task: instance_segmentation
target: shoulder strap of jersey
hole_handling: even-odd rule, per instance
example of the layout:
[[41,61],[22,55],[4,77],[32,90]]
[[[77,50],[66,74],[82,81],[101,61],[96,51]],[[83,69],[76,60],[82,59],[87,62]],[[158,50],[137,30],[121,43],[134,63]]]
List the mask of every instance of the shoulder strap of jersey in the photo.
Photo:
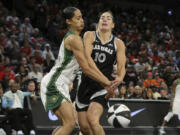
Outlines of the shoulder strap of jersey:
[[100,41],[100,38],[99,40],[97,31],[94,31],[95,37],[95,41]]
[[69,35],[74,34],[76,33],[70,29],[66,34],[65,33],[64,39],[68,37]]
[[180,85],[180,79],[177,79],[177,85]]
[[117,47],[116,40],[117,39],[113,34],[113,41],[112,39],[115,51],[117,51]]

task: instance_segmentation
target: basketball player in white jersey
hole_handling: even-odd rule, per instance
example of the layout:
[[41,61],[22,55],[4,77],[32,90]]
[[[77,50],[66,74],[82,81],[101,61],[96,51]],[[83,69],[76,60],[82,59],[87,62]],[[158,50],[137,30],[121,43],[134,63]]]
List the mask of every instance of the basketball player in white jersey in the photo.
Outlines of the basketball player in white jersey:
[[41,82],[41,99],[46,111],[51,110],[58,118],[61,122],[62,124],[61,128],[57,128],[53,133],[53,135],[70,135],[75,126],[75,120],[72,106],[69,93],[69,86],[72,82],[75,76],[76,69],[77,71],[79,67],[79,64],[83,72],[87,74],[88,76],[102,84],[104,86],[109,86],[108,89],[110,93],[113,89],[112,90],[110,86],[111,85],[113,81],[109,81],[97,68],[94,64],[91,64],[87,61],[85,56],[83,44],[81,39],[80,36],[79,36],[84,27],[84,22],[80,10],[74,7],[68,7],[63,10],[63,17],[64,17],[69,30],[65,36],[61,44],[59,52],[58,57],[54,66],[49,73],[44,76]]
[[164,128],[166,125],[174,115],[178,115],[180,112],[180,70],[178,74],[178,79],[177,79],[173,82],[171,94],[170,106],[170,110],[166,116],[165,116],[160,129],[159,130],[159,135],[165,135],[166,133],[164,129]]

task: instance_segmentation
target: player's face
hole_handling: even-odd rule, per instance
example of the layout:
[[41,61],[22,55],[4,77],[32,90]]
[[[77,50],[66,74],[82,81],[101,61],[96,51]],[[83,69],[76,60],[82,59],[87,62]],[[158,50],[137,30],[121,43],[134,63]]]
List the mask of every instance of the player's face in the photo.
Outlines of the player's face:
[[106,13],[103,13],[100,17],[98,25],[98,27],[100,30],[111,31],[114,27],[113,19],[112,15],[108,12],[104,12]]
[[82,17],[82,15],[80,11],[81,10],[76,9],[78,10],[74,11],[74,15],[72,19],[69,21],[70,27],[73,27],[71,28],[75,29],[79,31],[83,30],[84,26],[84,21]]

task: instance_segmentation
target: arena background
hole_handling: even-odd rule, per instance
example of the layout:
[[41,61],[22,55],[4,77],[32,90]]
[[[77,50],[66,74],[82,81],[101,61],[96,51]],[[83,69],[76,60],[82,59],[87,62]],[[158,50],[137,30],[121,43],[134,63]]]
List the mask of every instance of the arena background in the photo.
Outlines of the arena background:
[[[5,8],[10,12],[16,9],[17,15],[22,23],[25,17],[30,17],[32,26],[39,29],[43,40],[41,47],[44,49],[43,44],[49,43],[53,52],[55,57],[57,56],[59,45],[63,36],[66,31],[62,26],[61,18],[56,16],[64,7],[71,6],[77,6],[82,10],[86,26],[84,32],[88,30],[94,30],[94,27],[97,22],[97,13],[106,9],[112,10],[115,16],[116,27],[114,31],[114,34],[123,39],[127,47],[127,56],[129,59],[128,53],[132,54],[133,51],[138,52],[140,48],[138,45],[130,46],[130,45],[139,43],[138,39],[131,42],[125,37],[132,34],[134,24],[138,24],[137,28],[147,42],[149,37],[155,36],[162,32],[168,33],[165,26],[169,26],[169,30],[173,29],[172,40],[173,43],[166,46],[166,40],[170,41],[172,39],[163,39],[157,43],[165,46],[164,49],[169,49],[174,53],[180,50],[180,0],[1,0]],[[131,99],[121,99],[120,97],[115,99],[110,99],[110,105],[117,103],[122,103],[128,106],[132,112],[139,110],[142,111],[133,117],[129,128],[122,128],[116,129],[110,126],[107,122],[107,111],[106,109],[101,119],[101,122],[106,131],[107,135],[146,135],[156,135],[160,125],[169,108],[169,97],[165,100]],[[33,101],[30,97],[27,101],[28,107],[32,110],[34,122],[37,128],[37,135],[49,135],[54,128],[59,124],[57,120],[52,120],[54,115],[49,116],[49,112],[45,112],[37,93],[37,101]],[[180,135],[180,116],[175,116],[170,122],[166,130],[168,135]],[[168,87],[168,95],[170,98],[170,87],[176,75],[175,71],[169,74],[168,72],[162,71],[163,67],[158,67],[154,64],[153,66],[159,69],[159,73],[166,82]],[[12,60],[14,60],[9,52],[5,52],[0,54],[8,57]],[[49,17],[50,21],[49,25],[51,25],[50,29],[47,28],[45,23]],[[128,33],[125,32],[122,21],[126,23],[128,31]],[[150,36],[145,34],[147,29],[150,29]],[[36,43],[29,41],[34,49],[36,44]],[[78,131],[78,127],[71,133],[74,134]],[[47,14],[47,9],[51,9],[51,14]],[[156,23],[159,24],[157,29],[152,28],[156,26]],[[42,8],[43,6],[43,12],[38,12]],[[16,65],[20,63],[18,58]],[[140,77],[144,77],[145,72],[143,75],[139,75]],[[145,22],[142,24],[143,18]],[[9,63],[13,65],[15,63]]]

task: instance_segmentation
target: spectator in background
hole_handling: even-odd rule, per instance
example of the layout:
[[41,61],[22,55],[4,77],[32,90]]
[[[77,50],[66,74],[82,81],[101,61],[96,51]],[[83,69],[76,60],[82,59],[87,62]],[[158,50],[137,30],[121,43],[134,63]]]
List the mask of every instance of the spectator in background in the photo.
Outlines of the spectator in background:
[[43,74],[42,73],[38,71],[38,64],[35,63],[33,66],[33,70],[31,72],[30,71],[28,75],[30,79],[37,79],[38,82],[40,82],[43,76]]
[[[0,129],[2,129],[6,132],[5,133],[4,135],[10,135],[11,133],[11,128],[9,123],[8,116],[6,116],[6,111],[3,107],[2,109],[2,99],[4,92],[2,85],[0,83],[0,115],[5,115],[5,117],[1,117],[0,124]],[[1,131],[0,133],[2,133]]]
[[43,73],[46,73],[50,71],[50,70],[53,66],[55,61],[51,59],[51,56],[48,52],[46,55],[46,59],[44,60],[43,69]]
[[12,20],[13,24],[18,25],[20,22],[19,17],[17,17],[16,12],[16,10],[13,10],[10,15],[9,14],[6,18],[6,22],[10,22],[8,21]]
[[38,39],[41,38],[40,32],[38,28],[34,28],[33,30],[32,37],[30,38],[35,38],[37,44]]
[[39,44],[36,44],[35,49],[32,54],[35,58],[36,62],[37,63],[41,65],[43,64],[43,59],[44,61],[41,49],[41,44],[37,43]]
[[133,98],[135,89],[134,86],[129,86],[127,94],[127,98],[129,99]]
[[142,95],[143,99],[147,99],[148,98],[147,94],[147,90],[145,88],[142,93]]
[[162,87],[161,89],[160,87],[160,93],[161,97],[157,98],[160,100],[168,100],[169,98],[168,94],[168,90],[167,89]]
[[36,87],[37,89],[37,84],[36,80],[32,79],[29,80],[28,79],[25,85],[27,86],[25,86],[25,90],[23,91],[30,92],[31,92],[30,96],[33,100],[34,101],[36,102],[37,100],[37,91]]
[[16,25],[12,25],[11,29],[8,33],[8,35],[13,36],[15,36],[16,40],[18,37],[19,30],[18,30]]
[[164,79],[160,78],[160,74],[159,73],[155,73],[154,84],[156,88],[159,88],[164,81]]
[[27,82],[26,90],[24,91],[30,92],[32,92],[30,93],[35,95],[36,87],[36,80],[34,79],[30,79],[28,80],[27,80],[26,84]]
[[10,39],[10,41],[7,41],[7,45],[5,49],[7,56],[11,59],[13,64],[17,64],[18,60],[19,62],[20,57],[19,44],[16,40],[15,38],[16,38],[13,34]]
[[8,64],[6,65],[5,66],[4,71],[1,71],[0,74],[0,80],[2,80],[6,74],[7,75],[9,76],[9,79],[14,79],[14,72],[13,74],[10,68],[10,65]]
[[149,89],[152,90],[153,94],[153,96],[155,99],[159,99],[157,98],[161,97],[159,90],[160,89],[157,89],[154,85],[149,88],[146,89],[149,90]]
[[[153,100],[154,98],[152,89],[147,89],[146,94],[147,92],[147,99],[149,100]],[[145,90],[144,89],[144,91],[145,91]]]
[[[3,48],[5,48],[8,40],[8,38],[4,32],[3,32],[1,33],[0,34],[0,46],[1,44]],[[1,28],[2,30],[2,27]]]
[[42,56],[43,54],[44,61],[46,58],[47,54],[49,54],[52,61],[53,60],[54,62],[55,58],[54,55],[52,51],[49,43],[45,44],[45,46]]
[[15,82],[19,84],[20,84],[20,87],[22,85],[22,81],[21,76],[18,72],[16,75],[15,73]]
[[24,26],[26,28],[27,32],[30,36],[31,33],[32,35],[33,27],[30,22],[30,18],[26,17],[25,19],[24,17],[24,23],[20,25],[20,30],[22,33]]
[[132,99],[143,99],[143,95],[142,97],[143,92],[143,88],[141,86],[137,85],[135,87],[134,96],[133,94]]
[[28,73],[29,71],[24,65],[20,65],[19,69],[17,73],[18,74],[19,74],[21,79],[21,83],[19,84],[23,84],[25,81],[29,79]]
[[13,71],[14,69],[14,67],[13,67],[11,59],[8,57],[4,57],[4,66],[7,65],[9,65],[10,70],[13,74],[15,72]]
[[36,60],[34,56],[30,56],[29,61],[28,67],[29,66],[30,67],[30,71],[34,70],[33,69],[33,65],[36,64],[37,64],[38,68],[39,73],[40,72],[43,72],[43,69],[41,68],[43,68],[40,64],[36,63]]
[[26,40],[25,40],[22,47],[20,49],[20,53],[23,53],[24,51],[25,55],[26,56],[30,56],[32,53],[32,49],[28,41]]
[[[25,108],[24,107],[24,96],[26,96],[30,95],[30,92],[26,92],[26,93],[18,89],[20,88],[19,84],[15,83],[13,83],[13,84],[10,91],[9,91],[4,94],[2,100],[3,102],[2,107],[8,109],[8,116],[10,120],[12,128],[16,130],[17,132],[18,130],[17,135],[22,135],[24,133],[25,135],[29,135],[30,132],[30,135],[35,135],[35,128],[33,124],[32,112],[29,109]],[[23,122],[24,121],[26,122]]]
[[[27,35],[28,35],[26,27],[23,27],[21,32],[19,32],[19,36],[18,36],[20,44],[24,44],[23,43],[25,40],[26,35],[28,37]],[[26,39],[28,42],[28,38]]]
[[20,65],[24,66],[24,69],[25,67],[28,72],[29,70],[27,57],[22,57],[20,61],[19,67],[20,66],[22,66]]
[[168,86],[172,86],[171,85],[173,82],[176,76],[174,75],[172,71],[172,67],[169,65],[167,65],[164,69],[162,73],[162,79],[163,77],[165,81]]
[[143,58],[141,57],[140,56],[138,61],[134,66],[134,70],[135,68],[136,73],[140,73],[144,71],[145,69],[145,63],[143,63]]
[[9,39],[10,40],[7,40],[5,48],[8,49],[10,49],[14,47],[17,48],[19,48],[19,44],[17,40],[17,37],[15,35],[11,35]]
[[5,77],[1,83],[2,83],[2,86],[5,94],[6,91],[9,91],[12,85],[15,81],[13,79],[9,79],[8,75],[6,76]]
[[133,66],[129,65],[128,65],[126,69],[126,74],[124,80],[126,82],[126,86],[128,86],[131,81],[135,84],[137,84],[138,79],[137,74],[134,70]]
[[164,46],[163,48],[163,45],[160,45],[158,48],[158,57],[159,55],[162,59],[165,55],[166,53]]
[[118,98],[125,99],[127,98],[127,93],[126,86],[122,85],[119,89],[119,94]]
[[149,88],[152,86],[154,86],[154,81],[152,72],[148,72],[147,75],[147,79],[144,80],[143,85],[144,87]]
[[179,66],[180,64],[180,50],[178,50],[178,52],[177,50],[174,58],[173,56],[173,59],[175,63],[175,64]]
[[156,51],[154,51],[153,56],[150,57],[156,62],[154,63],[159,64],[161,60],[161,57],[158,56],[158,52]]

